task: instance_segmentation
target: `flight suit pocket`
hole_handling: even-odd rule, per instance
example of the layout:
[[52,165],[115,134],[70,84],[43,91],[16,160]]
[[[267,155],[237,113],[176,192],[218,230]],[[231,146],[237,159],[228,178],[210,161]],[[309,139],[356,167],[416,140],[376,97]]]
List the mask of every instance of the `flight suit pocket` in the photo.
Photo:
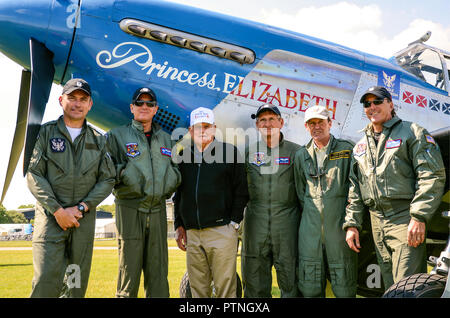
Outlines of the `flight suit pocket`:
[[346,284],[346,280],[345,267],[343,264],[329,264],[329,265],[330,278],[332,285],[339,286],[343,286]]
[[418,164],[421,165],[428,165],[432,171],[438,171],[440,168],[440,166],[434,157],[432,156],[431,151],[431,150],[427,148],[426,150],[419,154],[418,155]]
[[82,186],[87,188],[91,188],[96,184],[99,170],[99,166],[101,157],[100,154],[90,160],[89,159],[89,163],[86,163],[84,167],[81,168],[81,173],[82,177],[80,181],[80,182]]
[[333,292],[336,297],[355,297],[356,293],[356,278],[357,276],[356,271],[356,267],[350,264],[352,260],[345,260],[346,263],[342,264],[329,264],[329,268],[330,278],[331,283]]
[[133,240],[141,238],[141,228],[139,216],[139,212],[135,209],[132,209],[122,205],[116,204],[116,226],[119,239],[126,240]]
[[320,297],[322,289],[321,276],[321,262],[319,261],[300,260],[298,272],[299,276],[298,287],[304,297]]
[[181,181],[181,175],[177,168],[174,167],[169,165],[166,170],[166,173],[164,178],[162,195],[165,197],[170,198],[175,191],[176,189],[179,185]]
[[372,202],[371,196],[372,197],[370,188],[369,183],[369,178],[367,174],[366,175],[366,171],[368,171],[369,167],[365,170],[361,167],[364,167],[364,163],[363,161],[359,162],[358,160],[355,160],[352,164],[351,168],[357,179],[357,183],[359,184],[360,189],[361,197],[364,203],[365,204],[369,206],[373,203]]
[[47,159],[43,156],[42,152],[40,152],[35,149],[31,158],[30,161],[29,165],[28,170],[32,170],[37,167],[41,159]]
[[320,282],[321,278],[321,263],[319,262],[310,261],[304,260],[300,260],[299,269],[299,277],[301,281],[312,283],[310,282]]
[[128,199],[141,197],[144,194],[145,178],[139,169],[133,161],[129,161],[124,170],[122,170],[121,177],[121,183],[118,189],[120,193],[120,197]]

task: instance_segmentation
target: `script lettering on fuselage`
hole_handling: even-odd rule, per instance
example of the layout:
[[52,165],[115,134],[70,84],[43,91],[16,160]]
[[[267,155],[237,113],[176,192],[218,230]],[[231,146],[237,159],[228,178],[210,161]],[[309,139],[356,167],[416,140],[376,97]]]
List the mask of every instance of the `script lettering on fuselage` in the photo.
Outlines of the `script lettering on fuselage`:
[[[333,120],[335,119],[338,101],[322,96],[317,96],[311,93],[300,90],[296,90],[293,88],[284,88],[276,86],[272,83],[268,83],[256,80],[249,80],[250,84],[242,77],[231,74],[225,73],[225,81],[224,92],[229,93],[235,96],[239,97],[264,103],[269,103],[281,107],[298,111],[304,112],[311,106],[319,104],[326,106],[329,111],[331,111]],[[229,90],[229,87],[234,87],[237,81],[239,81],[238,85],[233,90]]]
[[[96,57],[96,63],[101,67],[107,69],[117,68],[134,61],[147,75],[170,80],[188,84],[194,86],[205,87],[212,90],[219,91],[222,89],[216,86],[216,74],[211,74],[207,72],[203,74],[196,73],[170,66],[168,60],[160,64],[153,61],[153,54],[147,47],[139,43],[133,42],[125,42],[118,45],[110,52],[106,50],[103,50],[98,53]],[[118,60],[112,63],[113,58]]]
[[268,83],[267,81],[247,80],[240,76],[224,72],[224,84],[216,83],[217,74],[208,72],[202,74],[172,66],[167,60],[162,63],[154,61],[153,55],[149,48],[142,44],[134,42],[123,42],[114,47],[112,51],[105,50],[99,51],[96,57],[96,64],[102,68],[109,69],[120,67],[132,62],[139,66],[146,75],[200,87],[263,103],[270,103],[294,111],[298,111],[305,112],[309,106],[320,104],[324,104],[332,114],[332,119],[335,119],[338,101],[324,96],[318,96],[313,93],[293,88],[286,88],[277,86],[276,83]]

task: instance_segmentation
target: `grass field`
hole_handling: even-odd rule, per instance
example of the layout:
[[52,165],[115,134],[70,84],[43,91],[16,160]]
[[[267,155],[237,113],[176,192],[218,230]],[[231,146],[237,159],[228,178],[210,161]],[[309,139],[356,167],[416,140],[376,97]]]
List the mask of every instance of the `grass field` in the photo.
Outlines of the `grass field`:
[[[33,276],[33,271],[32,254],[31,250],[0,250],[0,298],[25,298],[29,297],[31,290],[31,283]],[[118,261],[117,250],[99,250],[94,249],[92,267],[86,297],[91,298],[111,298],[115,296],[115,292],[117,279]],[[169,280],[170,296],[175,298],[179,297],[179,286],[182,278],[186,270],[185,253],[177,248],[175,249],[169,249]],[[27,241],[0,241],[0,247],[31,247],[31,242]],[[117,247],[116,240],[95,240],[95,247]],[[275,272],[273,272],[273,284],[272,293],[273,297],[280,297],[280,293],[276,281]],[[176,243],[174,239],[168,239],[169,247],[176,247]],[[143,279],[141,277],[141,286],[138,297],[144,297],[144,293],[142,285]],[[237,270],[240,276],[240,257],[237,258]]]

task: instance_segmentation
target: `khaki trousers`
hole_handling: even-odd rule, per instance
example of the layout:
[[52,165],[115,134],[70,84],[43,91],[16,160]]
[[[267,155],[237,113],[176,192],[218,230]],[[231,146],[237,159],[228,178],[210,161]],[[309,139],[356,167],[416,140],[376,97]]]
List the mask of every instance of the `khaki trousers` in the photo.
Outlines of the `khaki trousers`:
[[187,230],[187,268],[191,290],[193,298],[206,298],[211,297],[212,292],[211,287],[212,280],[214,283],[216,297],[221,298],[236,298],[236,259],[238,240],[238,233],[231,224],[208,228],[199,230],[193,229]]

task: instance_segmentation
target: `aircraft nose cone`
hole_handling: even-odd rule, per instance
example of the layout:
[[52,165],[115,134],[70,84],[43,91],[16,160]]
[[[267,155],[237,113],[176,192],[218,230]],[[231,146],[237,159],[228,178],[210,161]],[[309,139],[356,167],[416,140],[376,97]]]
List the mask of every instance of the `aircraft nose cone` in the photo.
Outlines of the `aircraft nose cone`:
[[27,69],[30,65],[29,48],[29,39],[32,37],[39,41],[45,43],[51,15],[52,0],[0,0],[0,51],[13,60]]

